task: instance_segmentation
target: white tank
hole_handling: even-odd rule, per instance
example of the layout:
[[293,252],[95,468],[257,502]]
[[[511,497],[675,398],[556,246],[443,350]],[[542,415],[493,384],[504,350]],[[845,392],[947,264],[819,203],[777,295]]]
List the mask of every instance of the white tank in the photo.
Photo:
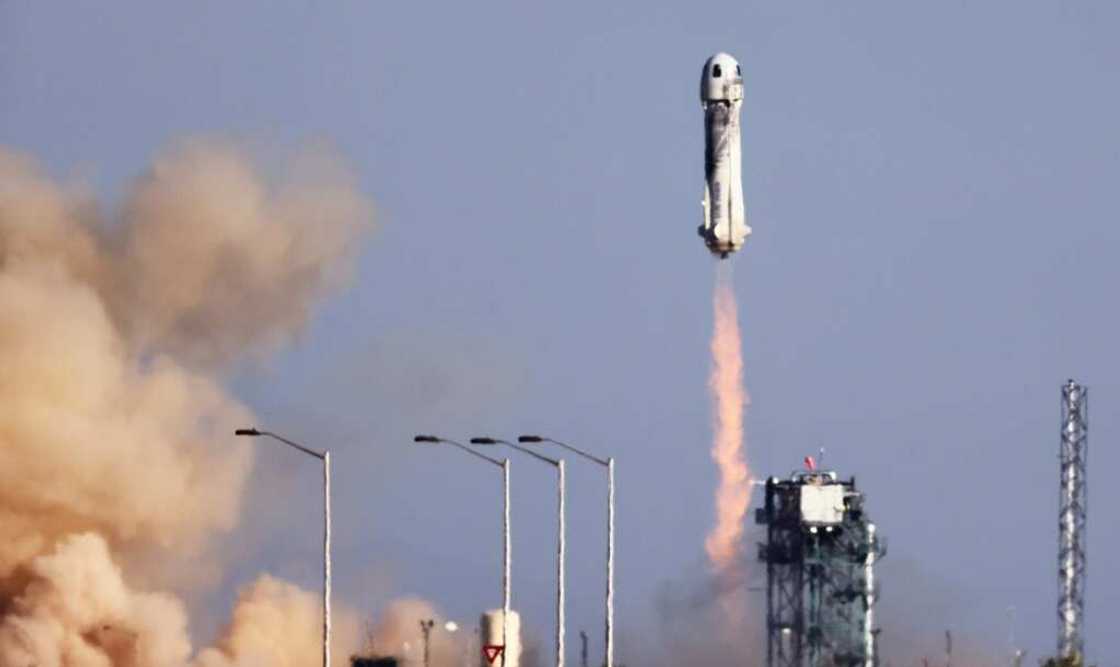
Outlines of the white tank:
[[504,667],[519,667],[522,649],[520,634],[520,618],[517,612],[511,611],[506,622],[506,641],[502,638],[503,626],[502,621],[503,613],[501,609],[486,611],[480,617],[480,667],[503,667],[502,656],[497,657],[492,664],[487,659],[483,649],[487,646],[505,646],[504,657]]
[[743,80],[738,62],[728,54],[718,53],[705,61],[700,86],[700,97],[704,111],[705,141],[705,189],[703,199],[703,223],[697,231],[711,252],[724,258],[741,247],[751,231],[746,222],[742,188],[740,114],[743,96]]

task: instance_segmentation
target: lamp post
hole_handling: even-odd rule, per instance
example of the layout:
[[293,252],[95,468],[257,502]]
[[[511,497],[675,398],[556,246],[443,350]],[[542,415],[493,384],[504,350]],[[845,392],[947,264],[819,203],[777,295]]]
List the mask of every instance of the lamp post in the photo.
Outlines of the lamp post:
[[331,504],[330,481],[330,450],[317,451],[268,431],[262,431],[255,428],[244,428],[235,430],[235,436],[270,437],[323,462],[324,520],[324,531],[323,548],[324,552],[323,573],[323,667],[331,667],[330,645],[331,633],[330,601],[331,597]]
[[430,667],[430,633],[435,623],[433,619],[421,619],[419,623],[423,639],[423,661],[425,667]]
[[558,484],[558,547],[557,570],[557,608],[556,663],[557,667],[564,667],[565,580],[564,576],[565,566],[565,469],[563,459],[553,459],[508,441],[487,437],[475,437],[470,440],[471,444],[482,445],[492,445],[503,444],[529,455],[556,468]]
[[535,435],[523,435],[518,438],[519,443],[550,443],[561,447],[581,457],[604,467],[607,472],[607,523],[606,586],[605,667],[613,667],[613,652],[614,648],[613,625],[614,589],[614,477],[615,467],[613,458],[603,459],[565,443],[546,437]]
[[[430,634],[436,622],[433,619],[420,619],[419,624],[422,635],[424,646],[423,651],[423,658],[425,667],[430,667]],[[458,624],[453,621],[448,621],[443,624],[443,629],[450,633],[455,633],[458,629]]]
[[[507,619],[511,609],[511,540],[510,517],[510,462],[508,458],[499,460],[476,451],[458,442],[432,435],[417,435],[413,438],[415,443],[445,444],[451,445],[501,468],[503,473],[503,494],[504,498],[503,519],[503,598],[502,641],[504,647],[507,641]],[[506,650],[502,650],[502,665],[505,665]]]

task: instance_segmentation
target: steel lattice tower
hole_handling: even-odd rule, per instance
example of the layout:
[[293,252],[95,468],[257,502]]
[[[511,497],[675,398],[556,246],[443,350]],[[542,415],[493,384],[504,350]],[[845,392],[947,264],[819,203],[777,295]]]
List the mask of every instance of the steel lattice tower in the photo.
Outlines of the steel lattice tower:
[[1086,567],[1085,547],[1087,510],[1087,418],[1088,404],[1087,389],[1070,379],[1062,388],[1060,463],[1059,532],[1058,559],[1058,654],[1063,657],[1084,656],[1083,634],[1084,602]]
[[868,521],[863,510],[863,495],[856,490],[854,480],[840,482],[832,471],[797,472],[787,480],[772,478],[767,481],[765,506],[756,510],[756,522],[767,526],[767,542],[759,545],[759,559],[767,564],[767,664],[771,667],[878,667],[873,610],[877,595],[873,569],[884,550],[873,524]]

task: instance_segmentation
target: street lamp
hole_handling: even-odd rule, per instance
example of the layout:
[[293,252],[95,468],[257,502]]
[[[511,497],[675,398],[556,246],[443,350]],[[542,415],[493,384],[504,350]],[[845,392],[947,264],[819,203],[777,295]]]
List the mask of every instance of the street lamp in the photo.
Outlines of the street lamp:
[[[508,458],[499,460],[476,451],[458,442],[432,435],[415,435],[414,443],[443,444],[451,445],[501,468],[503,472],[503,493],[504,499],[503,522],[503,600],[502,641],[504,646],[507,640],[507,618],[510,612],[511,604],[511,557],[510,502],[510,462]],[[505,650],[502,654],[502,664],[505,665]]]
[[502,444],[527,454],[556,468],[558,476],[558,524],[557,595],[557,619],[556,656],[557,667],[564,667],[564,602],[565,586],[564,582],[565,536],[565,469],[563,459],[553,459],[508,441],[487,437],[475,437],[470,440],[471,444],[482,445],[493,445]]
[[[420,619],[419,623],[422,634],[424,645],[424,663],[425,667],[430,667],[430,634],[435,624],[434,619]],[[458,624],[453,621],[448,621],[443,624],[443,629],[450,633],[455,633],[458,629]]]
[[614,458],[603,459],[565,443],[546,437],[535,435],[523,435],[518,438],[518,442],[527,444],[548,443],[557,445],[583,458],[605,467],[607,471],[607,575],[606,591],[605,667],[613,667],[614,639],[613,635],[614,565]]
[[323,667],[330,667],[331,663],[330,645],[331,635],[330,601],[331,595],[331,510],[330,477],[330,450],[317,451],[273,433],[252,428],[235,429],[235,436],[269,437],[322,461],[323,465],[324,513],[324,533],[323,546],[324,550],[323,571]]
[[419,622],[423,638],[424,647],[423,654],[424,667],[430,667],[430,662],[429,639],[431,630],[435,624],[433,619],[421,620]]

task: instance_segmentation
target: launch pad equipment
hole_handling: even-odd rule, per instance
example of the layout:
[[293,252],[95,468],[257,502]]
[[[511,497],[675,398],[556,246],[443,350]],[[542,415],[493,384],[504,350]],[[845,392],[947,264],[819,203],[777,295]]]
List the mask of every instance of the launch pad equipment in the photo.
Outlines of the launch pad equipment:
[[350,660],[351,667],[400,667],[400,662],[397,657],[387,656],[352,656]]
[[856,488],[854,478],[843,482],[834,472],[814,470],[794,473],[787,479],[769,478],[765,487],[765,506],[756,510],[756,523],[767,526],[767,542],[759,544],[759,559],[767,565],[767,667],[805,667],[844,666],[877,667],[877,629],[874,625],[874,607],[878,594],[874,576],[874,565],[885,553],[884,546],[864,511],[864,497]]

